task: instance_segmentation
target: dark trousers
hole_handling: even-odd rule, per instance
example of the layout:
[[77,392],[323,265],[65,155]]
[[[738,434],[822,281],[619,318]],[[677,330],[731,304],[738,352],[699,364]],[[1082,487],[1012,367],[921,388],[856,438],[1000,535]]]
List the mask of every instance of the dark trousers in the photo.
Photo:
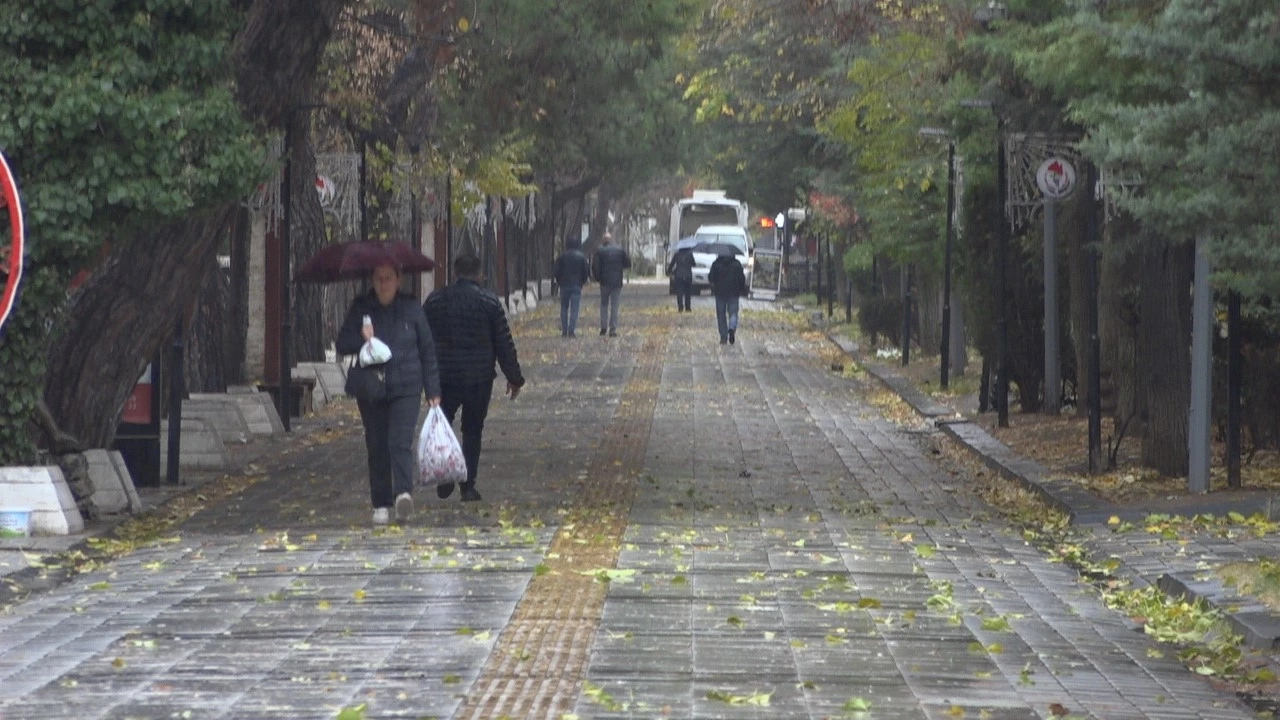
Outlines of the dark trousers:
[[740,297],[736,295],[728,296],[721,296],[717,295],[715,299],[717,324],[720,338],[722,342],[727,340],[729,331],[735,331],[738,326],[739,319]]
[[461,424],[461,444],[467,468],[467,483],[475,483],[482,444],[482,434],[492,394],[493,380],[483,382],[463,385],[442,383],[441,408],[452,425],[457,410],[462,409]]
[[691,302],[693,281],[691,277],[683,279],[677,276],[674,280],[674,286],[677,298],[678,311],[683,310],[691,310]]
[[561,306],[560,315],[562,335],[575,335],[579,313],[582,290],[581,286],[561,286]]
[[402,493],[412,492],[417,469],[413,451],[415,431],[421,405],[420,394],[393,397],[381,402],[357,401],[364,429],[369,472],[371,500],[374,508],[388,508],[394,505],[395,497]]

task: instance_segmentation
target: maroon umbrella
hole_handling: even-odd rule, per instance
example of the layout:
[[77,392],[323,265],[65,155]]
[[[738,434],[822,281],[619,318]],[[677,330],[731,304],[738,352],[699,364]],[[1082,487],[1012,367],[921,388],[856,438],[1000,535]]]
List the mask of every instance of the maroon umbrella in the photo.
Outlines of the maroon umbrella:
[[406,243],[398,241],[358,241],[327,246],[300,267],[295,275],[295,281],[309,283],[326,283],[365,277],[375,268],[382,265],[393,265],[402,273],[417,273],[431,271],[434,267],[433,261]]

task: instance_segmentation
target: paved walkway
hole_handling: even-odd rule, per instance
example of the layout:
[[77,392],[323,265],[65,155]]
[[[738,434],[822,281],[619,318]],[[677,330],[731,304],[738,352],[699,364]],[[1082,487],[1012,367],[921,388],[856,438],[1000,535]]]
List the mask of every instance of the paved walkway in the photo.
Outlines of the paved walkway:
[[488,425],[478,505],[419,497],[420,513],[403,528],[370,529],[362,444],[348,403],[306,421],[264,466],[266,479],[186,522],[173,537],[33,597],[0,616],[0,718],[327,718],[363,705],[363,717],[542,718],[1048,718],[1250,718],[1247,708],[1186,669],[1112,612],[1067,567],[1049,562],[967,490],[965,480],[935,466],[914,437],[881,418],[862,398],[867,387],[832,374],[815,359],[822,337],[798,331],[789,317],[749,303],[737,346],[718,346],[709,298],[698,298],[693,315],[678,315],[658,288],[633,286],[624,292],[623,328],[615,340],[593,336],[594,295],[586,297],[581,337],[562,340],[548,308],[517,323],[518,343],[530,384],[516,403],[496,398]]

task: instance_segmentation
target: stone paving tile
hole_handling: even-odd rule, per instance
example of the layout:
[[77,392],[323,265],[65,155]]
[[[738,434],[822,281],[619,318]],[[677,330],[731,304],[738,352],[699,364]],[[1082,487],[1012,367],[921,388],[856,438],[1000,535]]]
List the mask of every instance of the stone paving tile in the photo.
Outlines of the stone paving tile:
[[[707,700],[703,685],[694,684],[692,717],[832,717],[853,696],[876,700],[874,717],[953,717],[953,708],[995,718],[1045,717],[1052,702],[1093,717],[1171,717],[1166,706],[1186,707],[1191,716],[1249,717],[1247,711],[1171,661],[1145,657],[1151,642],[1133,632],[1067,569],[1050,564],[955,478],[932,465],[919,442],[859,404],[856,386],[804,362],[796,340],[766,332],[760,344],[746,331],[736,350],[706,352],[719,371],[694,351],[680,352],[698,339],[678,332],[671,340],[676,356],[691,359],[691,368],[668,362],[644,472],[651,480],[634,509],[619,566],[637,570],[636,584],[612,586],[602,622],[590,679],[618,698],[656,679],[651,651],[692,638],[692,677],[715,677],[736,693],[749,694],[760,688],[732,681],[740,675],[778,687],[767,711]],[[660,644],[641,634],[646,603],[672,618]],[[851,690],[844,698],[805,689],[806,683]],[[700,450],[703,435],[720,438],[712,451]],[[627,652],[651,657],[643,664],[627,664]],[[686,580],[676,589],[668,583],[674,573]],[[931,606],[928,599],[943,594],[946,605]],[[767,558],[754,569],[743,558]],[[855,695],[851,678],[867,681]],[[934,549],[927,558],[916,546]]]
[[[624,415],[623,388],[636,371],[642,332],[609,340],[554,338],[552,314],[536,314],[518,331],[530,384],[517,403],[494,401],[481,473],[482,505],[421,498],[419,513],[405,529],[370,531],[361,444],[349,406],[299,424],[331,441],[283,443],[264,481],[185,523],[178,542],[151,546],[0,613],[0,718],[84,719],[133,717],[332,718],[340,708],[367,702],[371,717],[452,717],[473,706],[483,668],[497,661],[511,676],[503,691],[534,699],[564,686],[528,670],[533,664],[563,666],[566,652],[591,652],[582,693],[572,710],[581,718],[830,718],[843,716],[855,699],[869,703],[875,720],[980,717],[1001,720],[1050,717],[1052,702],[1091,718],[1250,718],[1250,712],[1167,657],[1147,657],[1152,642],[1103,605],[1069,568],[1049,562],[965,488],[965,481],[934,466],[919,436],[890,424],[860,398],[867,386],[834,375],[812,360],[817,341],[797,334],[790,322],[749,301],[736,347],[715,344],[708,298],[698,298],[692,316],[656,311],[669,297],[629,288],[624,326],[667,330],[657,398],[641,461],[633,468],[636,492],[617,554],[618,567],[636,571],[630,582],[613,581],[598,618],[581,618],[583,643],[523,662],[494,652],[578,493],[601,478],[588,477],[613,420]],[[526,631],[553,630],[567,622],[556,606],[538,606],[519,623]],[[1156,548],[1134,536],[1134,557]],[[1195,551],[1231,552],[1204,539]]]

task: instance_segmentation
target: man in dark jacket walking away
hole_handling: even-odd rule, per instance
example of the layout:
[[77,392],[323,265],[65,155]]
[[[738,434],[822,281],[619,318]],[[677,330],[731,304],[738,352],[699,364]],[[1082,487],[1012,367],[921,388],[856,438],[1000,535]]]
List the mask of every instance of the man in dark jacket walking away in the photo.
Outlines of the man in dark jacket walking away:
[[667,267],[667,272],[672,278],[677,300],[678,312],[691,311],[692,284],[693,284],[692,270],[695,262],[691,248],[685,247],[676,251]]
[[631,264],[630,258],[624,250],[612,244],[612,236],[608,233],[604,233],[602,241],[602,245],[595,255],[592,269],[594,278],[600,286],[601,297],[600,308],[600,335],[616,336],[618,321],[620,296],[625,270],[630,268]]
[[590,264],[580,249],[581,241],[577,238],[568,238],[566,242],[566,250],[555,260],[554,275],[560,292],[561,302],[560,319],[563,337],[574,337],[579,313],[582,288],[590,279]]
[[715,297],[717,323],[721,344],[734,344],[736,340],[736,330],[738,325],[740,298],[748,293],[744,270],[740,262],[732,255],[721,255],[713,263],[709,271],[708,280]]
[[[438,359],[441,394],[440,406],[451,424],[457,411],[462,408],[461,443],[467,470],[467,479],[461,486],[461,500],[478,502],[481,497],[475,486],[482,441],[482,433],[496,376],[495,360],[507,380],[507,393],[514,401],[525,382],[503,307],[497,296],[480,286],[480,259],[465,254],[454,261],[455,283],[430,294],[423,307],[433,336]],[[453,493],[453,483],[437,485],[437,495],[445,499]]]

